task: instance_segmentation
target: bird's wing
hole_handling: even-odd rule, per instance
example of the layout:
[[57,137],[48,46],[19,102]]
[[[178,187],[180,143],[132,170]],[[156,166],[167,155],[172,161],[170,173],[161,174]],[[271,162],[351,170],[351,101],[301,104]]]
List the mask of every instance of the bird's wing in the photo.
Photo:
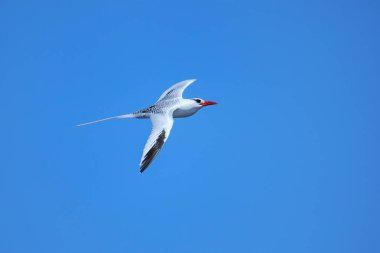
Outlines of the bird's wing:
[[158,101],[169,99],[178,98],[182,98],[182,95],[185,89],[191,84],[196,81],[196,79],[192,79],[190,80],[186,80],[175,84],[165,91],[161,96]]
[[173,120],[172,113],[165,113],[163,114],[155,114],[150,117],[152,124],[152,130],[150,135],[144,148],[144,149],[140,164],[140,172],[142,173],[150,164],[154,159],[161,149],[168,137],[172,128],[173,124]]

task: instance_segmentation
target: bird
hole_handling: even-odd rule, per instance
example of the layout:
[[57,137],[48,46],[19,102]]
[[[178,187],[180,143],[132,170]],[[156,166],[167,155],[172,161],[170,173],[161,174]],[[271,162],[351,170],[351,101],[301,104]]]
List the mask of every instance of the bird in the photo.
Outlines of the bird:
[[117,119],[133,118],[142,119],[150,119],[152,124],[152,129],[144,148],[140,163],[139,165],[141,173],[145,171],[160,151],[167,140],[170,134],[174,122],[174,118],[182,118],[191,116],[204,107],[217,104],[217,102],[204,100],[200,98],[195,98],[187,99],[183,98],[183,93],[187,87],[196,81],[196,79],[191,79],[178,82],[166,90],[153,105],[150,106],[132,113],[110,117],[76,125],[79,126],[84,126],[110,120]]

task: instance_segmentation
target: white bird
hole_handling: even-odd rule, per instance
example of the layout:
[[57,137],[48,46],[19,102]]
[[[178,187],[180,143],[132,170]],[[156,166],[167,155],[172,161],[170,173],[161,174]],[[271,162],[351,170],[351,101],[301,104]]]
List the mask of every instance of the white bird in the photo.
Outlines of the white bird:
[[187,80],[177,83],[165,91],[161,96],[156,103],[146,108],[133,113],[116,116],[85,123],[77,125],[82,126],[113,119],[133,118],[144,119],[150,119],[152,123],[152,130],[150,135],[144,148],[140,164],[140,172],[142,173],[150,164],[161,149],[166,141],[169,135],[173,125],[173,118],[189,117],[194,114],[200,109],[206,106],[218,104],[216,102],[210,101],[206,101],[200,98],[184,99],[182,95],[185,89],[196,80],[194,79],[191,80]]

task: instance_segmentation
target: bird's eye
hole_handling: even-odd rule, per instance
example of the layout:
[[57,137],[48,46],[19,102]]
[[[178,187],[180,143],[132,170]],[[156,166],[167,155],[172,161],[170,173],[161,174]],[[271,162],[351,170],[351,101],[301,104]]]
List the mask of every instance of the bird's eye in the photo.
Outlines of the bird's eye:
[[201,103],[201,99],[194,99],[197,103]]

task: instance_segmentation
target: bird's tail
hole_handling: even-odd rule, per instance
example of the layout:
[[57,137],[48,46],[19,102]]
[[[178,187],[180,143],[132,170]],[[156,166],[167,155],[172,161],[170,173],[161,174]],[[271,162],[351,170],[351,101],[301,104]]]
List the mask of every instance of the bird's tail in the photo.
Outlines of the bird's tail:
[[136,117],[132,114],[127,114],[123,115],[115,116],[111,117],[98,120],[85,123],[79,124],[76,126],[82,126],[98,123],[104,121],[115,119],[130,118]]

